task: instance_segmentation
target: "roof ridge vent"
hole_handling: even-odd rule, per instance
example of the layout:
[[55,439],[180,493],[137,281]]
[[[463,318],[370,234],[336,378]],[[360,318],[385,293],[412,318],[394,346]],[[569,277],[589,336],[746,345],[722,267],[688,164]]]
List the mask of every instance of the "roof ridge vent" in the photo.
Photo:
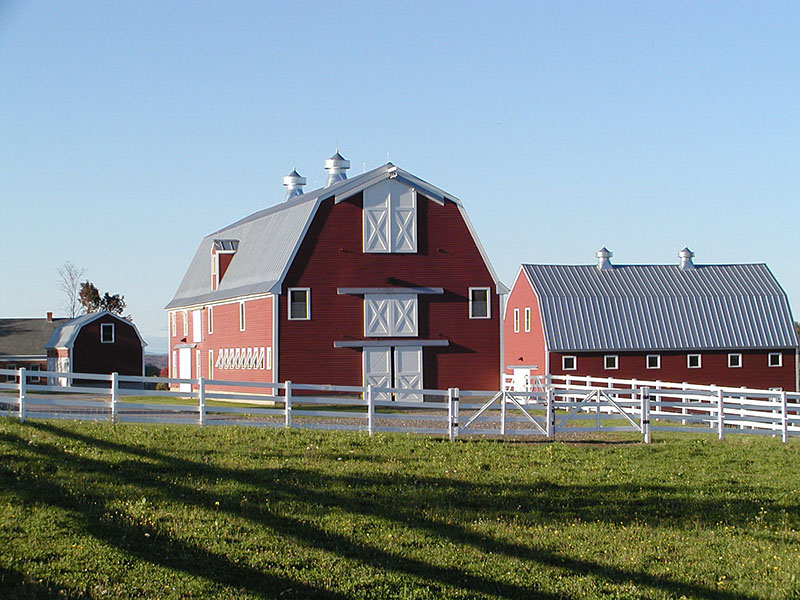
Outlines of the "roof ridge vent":
[[283,177],[283,185],[287,188],[286,201],[290,200],[290,199],[303,194],[303,186],[307,184],[307,180],[304,176],[303,178],[294,168],[291,173]]
[[600,270],[606,270],[613,269],[610,259],[614,254],[605,247],[603,247],[596,252],[597,261],[597,268]]
[[335,154],[324,161],[324,169],[328,172],[328,176],[325,187],[329,187],[333,184],[347,179],[346,171],[350,168],[350,161],[344,158],[339,152],[337,147]]
[[680,259],[680,268],[683,270],[691,270],[696,268],[692,260],[695,255],[688,247],[684,247],[679,253],[678,255]]

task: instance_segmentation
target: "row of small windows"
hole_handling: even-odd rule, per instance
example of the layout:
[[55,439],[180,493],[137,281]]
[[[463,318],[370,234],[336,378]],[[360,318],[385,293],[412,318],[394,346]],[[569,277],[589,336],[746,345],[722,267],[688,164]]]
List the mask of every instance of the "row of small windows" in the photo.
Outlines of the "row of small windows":
[[[619,355],[605,355],[603,358],[603,368],[606,370],[617,370],[619,367]],[[702,354],[686,354],[687,368],[692,369],[702,367]],[[646,355],[646,369],[661,369],[661,355],[656,354]],[[577,356],[571,355],[562,356],[562,370],[577,370]],[[742,368],[742,353],[729,353],[727,363],[729,368]],[[767,362],[768,367],[782,367],[782,354],[779,352],[768,353]]]

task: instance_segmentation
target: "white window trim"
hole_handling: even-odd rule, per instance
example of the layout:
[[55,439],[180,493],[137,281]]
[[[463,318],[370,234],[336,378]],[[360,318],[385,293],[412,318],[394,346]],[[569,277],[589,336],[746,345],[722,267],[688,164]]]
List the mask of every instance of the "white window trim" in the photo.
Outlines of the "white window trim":
[[531,307],[525,307],[524,312],[524,332],[531,332]]
[[[782,353],[778,352],[772,352],[768,354],[768,367],[782,367]],[[777,359],[777,364],[772,364],[772,358],[773,356],[777,356],[778,360]]]
[[[470,287],[468,300],[469,302],[469,319],[491,319],[491,289],[488,287]],[[486,291],[486,316],[473,316],[473,299],[472,295],[473,291]]]
[[171,326],[171,333],[174,338],[177,334],[177,316],[175,311],[171,311],[173,312],[170,312]]
[[[619,355],[604,355],[603,362],[604,370],[619,370]],[[608,366],[609,359],[613,359],[614,366]]]
[[[741,368],[743,363],[742,357],[742,353],[729,353],[728,356],[728,365],[727,363],[728,368]],[[732,360],[736,360],[739,364],[732,364]],[[733,358],[736,357],[736,359]]]
[[214,356],[213,349],[208,350],[208,379],[213,379],[214,375]]
[[520,329],[520,315],[519,308],[513,308],[513,333],[519,333]]
[[[573,355],[566,355],[562,357],[562,370],[566,371],[570,371],[577,370],[577,356]],[[572,359],[573,367],[567,367],[566,364],[568,359]]]
[[196,362],[195,360],[196,366],[196,370],[195,377],[199,379],[202,375],[201,374],[202,360],[201,356],[201,352],[200,350],[196,350]]
[[[6,377],[6,381],[9,382],[16,382],[17,380],[17,375],[7,375]],[[13,363],[8,364],[4,367],[9,370],[17,370],[17,364]]]
[[[702,354],[687,354],[687,368],[689,369],[702,368]],[[692,357],[697,357],[697,363],[699,364],[692,366],[691,361]]]
[[213,313],[213,306],[207,306],[207,326],[208,334],[213,334],[213,322],[214,318]]
[[[287,306],[287,312],[288,320],[311,320],[311,293],[310,288],[306,287],[307,288],[289,288],[287,292],[288,305]],[[302,291],[306,292],[306,317],[292,317],[292,293],[296,291]]]
[[[104,344],[109,343],[115,343],[115,323],[102,323],[100,327],[100,342]],[[103,330],[107,327],[111,327],[111,340],[104,340]]]
[[[646,355],[646,369],[661,369],[661,355],[655,354]],[[656,366],[650,366],[650,358],[656,358]]]
[[188,310],[184,310],[182,311],[183,317],[183,336],[188,336]]
[[241,301],[239,304],[239,331],[246,331],[246,314],[245,301]]

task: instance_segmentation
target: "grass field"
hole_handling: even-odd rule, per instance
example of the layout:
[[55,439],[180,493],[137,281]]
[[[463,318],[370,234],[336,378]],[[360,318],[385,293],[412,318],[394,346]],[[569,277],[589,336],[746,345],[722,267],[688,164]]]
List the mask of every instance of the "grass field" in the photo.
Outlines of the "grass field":
[[742,436],[719,442],[710,436],[662,435],[650,446],[640,445],[634,437],[603,435],[603,441],[513,443],[471,439],[454,443],[425,437],[286,430],[119,425],[64,422],[18,422],[0,418],[0,598],[707,598],[711,599],[800,598],[800,439],[785,445],[772,438]]

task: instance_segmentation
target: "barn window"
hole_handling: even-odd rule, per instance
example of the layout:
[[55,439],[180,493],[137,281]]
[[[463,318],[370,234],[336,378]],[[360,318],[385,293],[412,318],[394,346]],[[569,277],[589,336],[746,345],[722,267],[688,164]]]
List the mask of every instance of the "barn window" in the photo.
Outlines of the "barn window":
[[782,354],[779,352],[768,353],[768,367],[782,367]]
[[214,375],[214,359],[213,350],[209,350],[208,355],[208,377],[209,379],[213,379]]
[[245,331],[245,324],[246,326],[245,317],[246,317],[245,310],[245,302],[239,302],[239,323],[240,331]]
[[171,333],[174,338],[177,334],[176,333],[176,325],[177,317],[175,312],[171,312],[170,314],[171,328]]
[[[40,365],[38,364],[30,364],[29,367],[30,371],[35,372],[41,371],[40,370]],[[27,380],[31,383],[39,383],[41,379],[40,377],[36,376],[32,376]]]
[[701,368],[701,354],[687,354],[687,368]]
[[211,334],[213,333],[213,306],[208,306],[207,310],[208,328],[208,333]]
[[469,288],[469,295],[470,302],[469,307],[469,318],[474,319],[486,319],[490,318],[489,288]]
[[516,308],[513,311],[513,329],[514,333],[518,333],[520,329],[520,317],[519,310],[520,309]]
[[196,343],[202,341],[202,319],[201,321],[202,310],[192,310],[192,341]]
[[604,355],[604,370],[614,370],[618,369],[618,355]]
[[[16,382],[17,380],[17,376],[12,374],[6,376],[6,381],[9,382]],[[15,364],[7,364],[5,368],[9,370],[15,370],[17,369],[17,365]]]
[[377,184],[365,190],[363,194],[363,250],[367,253],[417,253],[417,237],[416,208],[417,202],[416,191],[391,179]]
[[188,335],[188,312],[189,311],[186,310],[182,311],[183,319],[183,335],[186,336]]
[[418,299],[416,294],[364,294],[364,335],[368,337],[409,336],[418,336]]
[[102,323],[100,331],[100,339],[101,343],[114,343],[115,339],[115,325],[112,323]]
[[531,310],[529,306],[524,309],[524,332],[531,332]]
[[660,369],[661,365],[660,364],[660,355],[651,355],[646,355],[646,369]]
[[577,360],[576,356],[570,356],[562,356],[562,370],[577,370]]
[[288,290],[289,298],[289,313],[288,318],[291,320],[310,320],[310,288],[291,288]]
[[196,371],[195,375],[198,379],[202,376],[201,373],[201,352],[200,350],[196,350]]
[[742,367],[742,354],[738,353],[728,353],[728,368],[738,368]]

